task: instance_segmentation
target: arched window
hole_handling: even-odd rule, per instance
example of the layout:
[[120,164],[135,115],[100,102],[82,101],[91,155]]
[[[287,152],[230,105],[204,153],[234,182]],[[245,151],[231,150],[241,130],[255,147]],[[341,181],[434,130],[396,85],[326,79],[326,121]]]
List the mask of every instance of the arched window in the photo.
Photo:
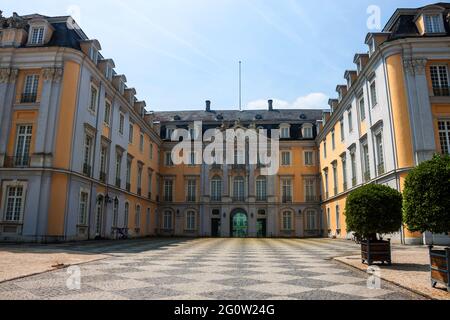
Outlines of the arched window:
[[129,203],[127,202],[125,203],[124,218],[124,228],[128,228],[129,224]]
[[318,229],[317,226],[317,215],[316,211],[312,210],[307,210],[306,213],[306,222],[307,230],[310,231],[314,231]]
[[135,215],[135,227],[136,229],[140,228],[141,209],[141,206],[139,205],[136,206]]
[[293,216],[291,211],[285,210],[287,211],[283,211],[282,216],[282,227],[284,231],[292,231],[293,229]]
[[245,197],[245,192],[244,188],[245,182],[243,177],[239,176],[234,178],[233,187],[233,196],[235,201],[244,201]]
[[186,230],[189,231],[195,231],[196,229],[196,212],[192,210],[190,210],[186,212]]
[[163,229],[166,230],[172,230],[173,228],[173,215],[171,211],[170,210],[166,210],[164,213],[163,218]]
[[262,176],[261,176],[256,179],[256,195],[257,201],[266,201],[267,199],[267,181],[266,177]]
[[220,176],[214,176],[211,181],[211,200],[214,201],[221,201],[222,197],[222,180]]
[[112,225],[115,229],[118,225],[118,221],[119,207],[119,201],[117,197],[114,199],[113,208],[113,218]]

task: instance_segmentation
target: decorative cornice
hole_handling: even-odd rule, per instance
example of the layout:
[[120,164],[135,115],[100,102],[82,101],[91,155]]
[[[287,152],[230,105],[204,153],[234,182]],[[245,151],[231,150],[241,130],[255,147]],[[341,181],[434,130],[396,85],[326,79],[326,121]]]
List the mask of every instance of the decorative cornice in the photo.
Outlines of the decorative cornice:
[[16,69],[7,68],[3,68],[1,69],[0,70],[0,83],[12,83],[16,81],[18,73],[18,70]]

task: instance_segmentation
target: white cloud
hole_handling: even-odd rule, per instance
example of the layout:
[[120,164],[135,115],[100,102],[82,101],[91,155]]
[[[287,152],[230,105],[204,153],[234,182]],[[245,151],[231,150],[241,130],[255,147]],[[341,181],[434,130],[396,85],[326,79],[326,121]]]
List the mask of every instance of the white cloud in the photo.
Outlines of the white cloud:
[[[324,109],[328,109],[328,101],[329,97],[323,93],[312,93],[305,96],[299,97],[294,101],[290,102],[283,100],[277,99],[273,99],[274,103],[273,104],[275,109],[318,109],[320,110]],[[268,104],[267,100],[261,99],[248,103],[246,108],[247,110],[258,109],[268,109]]]

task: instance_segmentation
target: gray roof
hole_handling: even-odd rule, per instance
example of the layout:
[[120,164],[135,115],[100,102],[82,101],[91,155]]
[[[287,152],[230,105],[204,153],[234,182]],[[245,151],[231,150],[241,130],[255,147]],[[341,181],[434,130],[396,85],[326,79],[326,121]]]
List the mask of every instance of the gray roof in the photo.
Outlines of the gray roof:
[[247,110],[243,111],[233,110],[213,110],[209,112],[203,110],[193,111],[181,111],[159,112],[154,112],[155,120],[162,122],[187,122],[198,121],[211,122],[234,121],[239,120],[243,122],[253,121],[257,121],[261,122],[266,121],[274,121],[278,122],[283,121],[289,122],[296,121],[307,121],[314,122],[322,119],[322,114],[323,110],[291,109],[276,109],[272,111],[266,110]]

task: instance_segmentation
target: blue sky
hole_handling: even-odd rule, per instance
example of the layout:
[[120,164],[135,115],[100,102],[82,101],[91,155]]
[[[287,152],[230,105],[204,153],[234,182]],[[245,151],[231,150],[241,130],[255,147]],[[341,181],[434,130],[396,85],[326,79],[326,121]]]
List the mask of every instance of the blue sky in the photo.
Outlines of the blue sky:
[[275,106],[281,108],[297,107],[314,108],[325,108],[329,96],[334,97],[336,84],[342,83],[345,69],[354,69],[352,62],[355,53],[367,51],[364,41],[365,35],[370,31],[367,26],[368,6],[375,5],[381,9],[381,25],[385,24],[397,7],[419,7],[432,2],[415,0],[318,0],[314,1],[286,0],[93,0],[86,1],[46,0],[35,1],[25,0],[3,0],[1,8],[8,17],[14,10],[20,14],[40,13],[46,15],[61,15],[72,14],[88,36],[99,40],[103,48],[102,53],[105,57],[114,59],[117,72],[127,75],[128,85],[137,89],[139,99],[145,99],[151,110],[183,110],[204,108],[204,101],[210,99],[216,109],[235,109],[238,105],[238,60],[243,61],[243,108],[264,108],[268,99],[275,99]]

